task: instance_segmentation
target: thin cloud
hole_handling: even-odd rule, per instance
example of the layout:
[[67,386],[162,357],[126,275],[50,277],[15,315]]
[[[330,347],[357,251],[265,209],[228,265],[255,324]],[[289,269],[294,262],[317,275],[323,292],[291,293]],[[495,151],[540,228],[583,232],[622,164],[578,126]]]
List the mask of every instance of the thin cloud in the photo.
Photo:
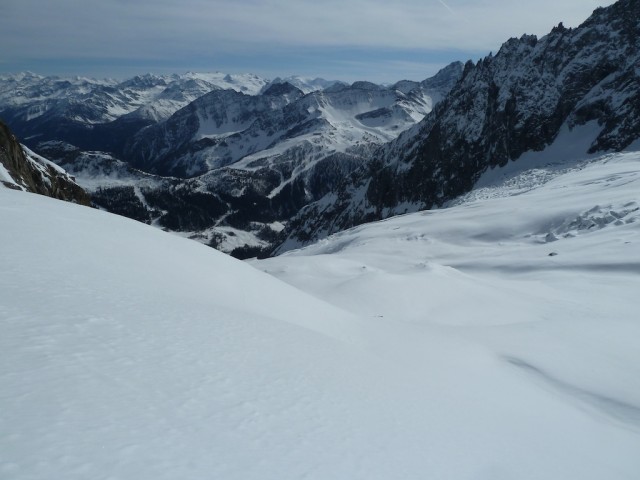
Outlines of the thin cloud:
[[451,14],[456,15],[456,13],[448,4],[443,1],[445,0],[438,0],[439,3],[451,13]]
[[[133,61],[139,59],[174,65],[182,62],[187,70],[191,65],[225,60],[233,56],[248,59],[262,54],[295,59],[294,52],[323,49],[329,52],[352,48],[374,52],[379,49],[411,50],[436,51],[488,52],[497,49],[507,38],[525,33],[544,34],[561,20],[568,26],[576,26],[601,4],[601,0],[542,0],[533,3],[524,0],[437,0],[441,5],[420,0],[401,0],[394,2],[379,0],[232,0],[57,0],[4,0],[0,26],[0,56],[6,63],[0,67],[5,71],[20,62],[32,62],[35,71],[39,61],[93,59]],[[274,68],[295,68],[294,64],[275,64]],[[250,64],[238,65],[236,69],[253,70]]]

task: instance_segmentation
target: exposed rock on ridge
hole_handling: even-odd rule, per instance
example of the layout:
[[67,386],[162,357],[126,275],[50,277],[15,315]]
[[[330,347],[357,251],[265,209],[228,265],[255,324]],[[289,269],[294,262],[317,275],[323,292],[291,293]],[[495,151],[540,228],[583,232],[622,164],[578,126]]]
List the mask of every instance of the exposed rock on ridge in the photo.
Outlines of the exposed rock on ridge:
[[8,188],[36,193],[63,200],[70,201],[86,205],[90,205],[90,198],[82,188],[78,186],[66,172],[51,162],[23,148],[5,123],[0,120],[0,165],[4,171],[0,171],[0,183]]

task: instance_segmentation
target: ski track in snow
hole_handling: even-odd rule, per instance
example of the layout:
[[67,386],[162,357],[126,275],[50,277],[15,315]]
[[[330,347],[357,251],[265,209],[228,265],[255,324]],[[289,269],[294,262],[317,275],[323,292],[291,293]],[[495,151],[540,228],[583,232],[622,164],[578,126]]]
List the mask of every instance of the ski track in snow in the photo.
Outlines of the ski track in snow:
[[640,257],[640,152],[605,156],[555,173],[525,191],[497,181],[493,192],[449,208],[401,216],[343,232],[304,249],[248,265],[199,244],[120,217],[31,194],[0,188],[0,478],[17,479],[302,479],[637,479],[640,472],[640,365],[637,305]]
[[505,357],[506,361],[515,366],[526,371],[542,380],[555,389],[560,392],[576,399],[583,403],[594,406],[596,409],[613,418],[620,421],[622,425],[640,429],[640,407],[623,402],[618,400],[585,390],[564,382],[548,374],[544,371],[520,359],[513,357]]

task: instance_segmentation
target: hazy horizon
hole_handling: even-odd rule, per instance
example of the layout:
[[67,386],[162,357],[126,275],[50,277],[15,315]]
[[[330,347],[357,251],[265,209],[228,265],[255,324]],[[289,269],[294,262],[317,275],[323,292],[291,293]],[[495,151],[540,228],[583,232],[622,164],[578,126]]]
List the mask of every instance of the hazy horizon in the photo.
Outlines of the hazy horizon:
[[468,0],[404,0],[392,4],[378,0],[325,1],[321,3],[308,0],[249,0],[232,2],[228,0],[140,0],[134,4],[120,0],[51,0],[44,9],[40,0],[6,0],[0,26],[0,74],[28,71],[43,75],[82,76],[101,78],[126,78],[145,73],[159,74],[197,72],[251,73],[267,78],[295,75],[345,81],[368,80],[386,84],[403,79],[423,80],[453,61],[477,60],[498,49],[506,39],[527,33],[542,36],[561,21],[568,27],[576,27],[586,19],[596,7],[610,5],[613,1],[584,0],[527,2],[523,1],[487,0],[480,2]]

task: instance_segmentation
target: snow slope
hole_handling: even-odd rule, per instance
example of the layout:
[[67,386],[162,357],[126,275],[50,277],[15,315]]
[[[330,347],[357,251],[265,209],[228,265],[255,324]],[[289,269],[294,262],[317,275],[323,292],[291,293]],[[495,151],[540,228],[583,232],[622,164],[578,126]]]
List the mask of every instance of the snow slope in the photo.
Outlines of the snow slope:
[[0,189],[0,325],[0,477],[15,479],[272,479],[603,479],[636,479],[640,473],[640,407],[637,301],[640,276],[639,154],[619,154],[583,164],[515,196],[481,199],[447,209],[409,215],[343,232],[312,247],[255,264],[301,290],[209,248],[120,217],[26,193]]
[[[609,155],[571,164],[541,165],[512,175],[472,192],[455,207],[402,216],[340,233],[309,247],[256,263],[258,267],[318,297],[357,315],[378,319],[398,329],[387,340],[399,349],[407,346],[400,331],[414,331],[413,345],[416,364],[426,378],[441,374],[449,380],[431,391],[434,399],[456,382],[461,397],[454,400],[445,416],[451,428],[448,435],[477,442],[475,449],[500,444],[507,450],[488,453],[484,459],[496,469],[460,478],[637,478],[640,474],[640,353],[637,342],[640,335],[637,294],[640,290],[640,152]],[[504,371],[505,366],[513,377],[496,383],[478,378]],[[442,336],[470,342],[459,351],[440,341]],[[471,366],[478,350],[492,358],[488,364]],[[627,438],[615,446],[603,439],[614,431]],[[520,447],[530,452],[513,466],[508,461]],[[523,381],[535,390],[524,400],[517,395]],[[463,461],[448,451],[434,463]],[[484,412],[484,399],[508,404]],[[574,414],[582,417],[582,433],[570,426]],[[515,436],[499,433],[507,424],[519,431]],[[471,415],[465,427],[460,427],[458,415]],[[568,411],[556,418],[554,413],[561,403]],[[429,410],[423,415],[440,418]],[[459,478],[451,473],[439,478]],[[489,417],[491,424],[478,426]]]

